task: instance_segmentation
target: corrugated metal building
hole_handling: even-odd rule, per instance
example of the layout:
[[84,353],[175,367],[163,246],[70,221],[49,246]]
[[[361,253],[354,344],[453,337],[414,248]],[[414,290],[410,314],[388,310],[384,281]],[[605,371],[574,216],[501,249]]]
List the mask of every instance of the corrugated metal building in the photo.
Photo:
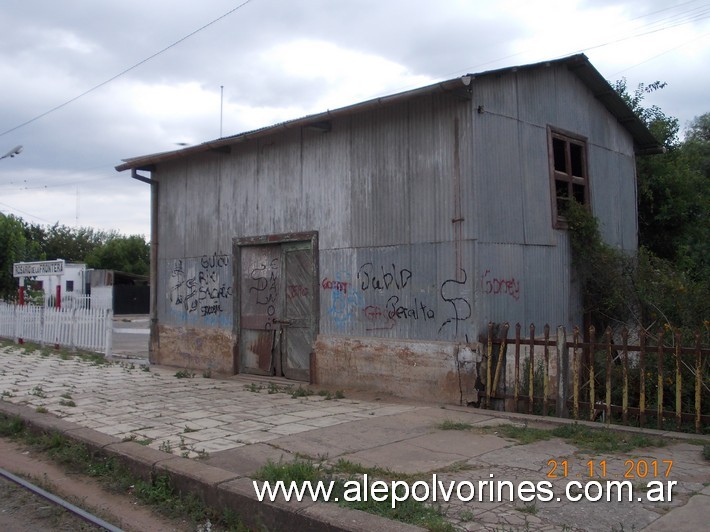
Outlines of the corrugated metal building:
[[558,60],[476,74],[175,151],[129,159],[116,168],[152,185],[152,362],[217,372],[266,374],[336,386],[360,387],[449,402],[467,401],[475,392],[477,339],[489,321],[568,325],[581,323],[579,296],[572,286],[568,241],[562,210],[571,197],[590,204],[609,243],[629,251],[637,248],[635,153],[659,151],[660,145],[583,54]]

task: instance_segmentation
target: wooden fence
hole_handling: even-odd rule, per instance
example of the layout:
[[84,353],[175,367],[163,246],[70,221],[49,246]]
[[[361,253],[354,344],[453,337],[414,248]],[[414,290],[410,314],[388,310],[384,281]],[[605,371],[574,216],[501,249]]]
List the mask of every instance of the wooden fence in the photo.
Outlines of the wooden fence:
[[609,328],[599,336],[591,326],[585,342],[577,326],[569,337],[564,327],[559,327],[554,335],[550,336],[550,326],[544,325],[542,336],[536,336],[535,326],[531,325],[525,338],[518,323],[515,327],[513,338],[509,338],[509,323],[499,326],[489,324],[487,337],[483,338],[487,353],[485,384],[484,406],[491,408],[502,403],[506,410],[564,417],[595,420],[602,419],[607,423],[620,423],[647,427],[651,418],[658,428],[693,429],[698,433],[710,433],[710,352],[698,331],[691,346],[683,346],[680,332],[663,330],[652,336],[642,329],[635,333],[632,346],[629,329],[623,329],[615,335]]
[[0,302],[0,337],[12,339],[20,343],[27,341],[35,342],[42,345],[63,346],[73,349],[79,348],[111,355],[113,322],[112,311],[104,309],[62,308],[28,305],[17,305]]

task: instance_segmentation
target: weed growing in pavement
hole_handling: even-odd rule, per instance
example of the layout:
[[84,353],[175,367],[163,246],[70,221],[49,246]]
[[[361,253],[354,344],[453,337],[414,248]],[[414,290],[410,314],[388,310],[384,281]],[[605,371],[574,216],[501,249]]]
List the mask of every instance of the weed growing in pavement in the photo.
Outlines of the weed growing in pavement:
[[202,374],[203,378],[204,378],[208,379],[212,377],[212,374],[211,369],[205,369]]
[[197,429],[189,427],[186,425],[183,431],[183,433],[189,433],[196,432],[200,429]]
[[260,392],[263,388],[263,386],[252,382],[248,385],[245,385],[244,388],[247,391],[249,391],[253,393],[260,393]]
[[16,396],[11,392],[6,390],[4,390],[1,395],[1,397],[5,398],[6,397],[11,398]]
[[36,406],[35,412],[40,413],[47,413],[49,412],[47,408],[43,406],[38,406],[37,408]]
[[298,388],[291,393],[291,397],[294,398],[307,397],[315,394],[312,390],[299,386]]
[[179,370],[179,371],[175,373],[175,377],[179,379],[186,378],[194,378],[195,374],[190,372],[187,370]]
[[35,386],[27,393],[30,395],[36,396],[41,398],[45,398],[48,396],[47,395],[43,389],[42,385],[39,384]]
[[461,422],[457,422],[450,420],[445,420],[436,427],[441,430],[452,430],[463,431],[472,429],[474,427],[469,423]]
[[141,370],[145,372],[150,372],[150,366],[147,364],[143,365],[141,365]]
[[129,435],[131,436],[127,436],[122,439],[123,442],[126,442],[131,441],[136,443],[140,445],[147,446],[151,444],[154,440],[155,439],[150,438],[138,439],[138,437],[134,434]]
[[76,403],[72,400],[61,399],[59,403],[62,406],[72,407],[76,407]]
[[184,495],[174,488],[167,474],[158,476],[152,481],[146,481],[135,476],[117,459],[91,450],[83,443],[71,441],[58,433],[35,433],[27,429],[22,419],[16,416],[9,417],[0,413],[0,436],[9,437],[32,446],[36,451],[44,453],[56,462],[75,472],[95,478],[108,489],[117,493],[133,496],[143,503],[169,517],[190,520],[194,528],[203,523],[210,522],[212,527],[240,532],[247,532],[248,529],[234,512],[226,509],[222,511],[206,506],[196,495]]
[[164,440],[159,446],[159,450],[167,453],[172,454],[172,450],[173,450],[171,442],[168,440]]
[[525,504],[521,507],[515,507],[515,509],[523,513],[526,513],[531,515],[535,515],[538,513],[538,509],[535,503],[531,503],[533,504]]

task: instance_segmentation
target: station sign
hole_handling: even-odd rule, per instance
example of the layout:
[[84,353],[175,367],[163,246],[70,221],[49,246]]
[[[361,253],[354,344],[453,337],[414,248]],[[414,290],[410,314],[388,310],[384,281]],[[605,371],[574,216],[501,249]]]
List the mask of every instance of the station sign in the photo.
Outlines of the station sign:
[[13,264],[13,273],[14,277],[52,276],[54,275],[59,276],[63,275],[65,262],[64,260],[53,260],[51,261],[21,262]]

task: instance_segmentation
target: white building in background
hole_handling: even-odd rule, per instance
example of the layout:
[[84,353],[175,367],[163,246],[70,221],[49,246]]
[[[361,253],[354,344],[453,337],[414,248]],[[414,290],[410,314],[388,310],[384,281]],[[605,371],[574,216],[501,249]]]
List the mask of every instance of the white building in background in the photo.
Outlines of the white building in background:
[[84,301],[87,295],[88,288],[87,284],[89,280],[87,276],[89,271],[84,263],[66,263],[62,258],[50,261],[21,262],[14,264],[13,270],[14,276],[18,278],[20,287],[26,287],[36,294],[39,290],[43,292],[45,305],[52,306],[56,305],[57,294],[59,293],[62,307],[85,306]]

